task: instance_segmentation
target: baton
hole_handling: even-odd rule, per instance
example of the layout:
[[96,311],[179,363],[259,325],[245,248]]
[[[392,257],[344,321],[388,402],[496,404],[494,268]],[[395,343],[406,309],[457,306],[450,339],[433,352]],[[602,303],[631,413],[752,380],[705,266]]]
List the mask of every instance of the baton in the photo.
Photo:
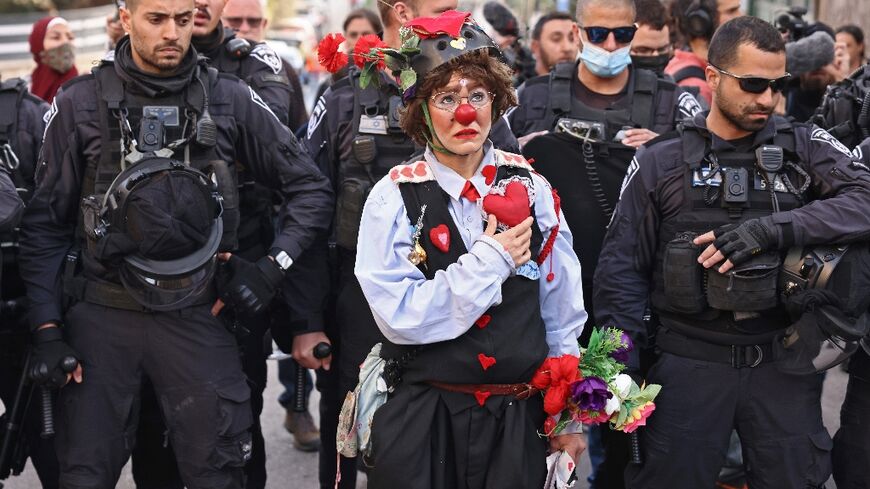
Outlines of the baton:
[[[42,430],[40,434],[40,438],[47,439],[53,437],[55,434],[53,414],[53,407],[51,390],[46,385],[40,386],[41,404]],[[61,369],[67,373],[72,373],[78,365],[78,361],[74,357],[68,356],[62,360]]]
[[[296,365],[296,375],[294,403],[293,410],[296,412],[305,412],[307,407],[305,404],[305,381],[306,369],[297,362]],[[313,354],[315,358],[322,359],[328,357],[333,352],[330,344],[323,342],[316,344],[313,350]]]

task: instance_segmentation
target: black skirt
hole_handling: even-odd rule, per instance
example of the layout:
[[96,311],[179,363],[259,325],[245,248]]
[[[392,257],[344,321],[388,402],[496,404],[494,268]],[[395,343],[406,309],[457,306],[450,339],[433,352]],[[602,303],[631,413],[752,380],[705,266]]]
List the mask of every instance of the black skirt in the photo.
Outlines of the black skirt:
[[368,478],[369,489],[526,489],[543,487],[546,476],[546,440],[538,435],[545,419],[542,397],[538,395],[520,402],[511,396],[491,396],[482,407],[472,395],[448,392],[423,384],[400,384],[387,402],[374,415],[372,427],[373,452],[369,464],[373,465]]

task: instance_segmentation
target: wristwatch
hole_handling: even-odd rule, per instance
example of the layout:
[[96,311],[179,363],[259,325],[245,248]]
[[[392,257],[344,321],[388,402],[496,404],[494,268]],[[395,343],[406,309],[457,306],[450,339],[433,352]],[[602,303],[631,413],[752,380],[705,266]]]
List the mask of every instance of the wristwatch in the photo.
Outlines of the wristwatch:
[[278,248],[272,248],[269,253],[269,256],[273,258],[275,262],[279,267],[283,271],[287,271],[291,267],[293,263],[293,259],[284,251]]

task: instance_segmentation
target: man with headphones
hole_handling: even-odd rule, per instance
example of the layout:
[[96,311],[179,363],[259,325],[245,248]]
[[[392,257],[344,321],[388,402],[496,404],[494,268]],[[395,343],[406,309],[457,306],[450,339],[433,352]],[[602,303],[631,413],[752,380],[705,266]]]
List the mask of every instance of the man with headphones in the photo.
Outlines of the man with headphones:
[[677,84],[682,87],[697,87],[700,97],[704,99],[708,105],[711,101],[711,91],[706,82],[704,71],[707,65],[707,52],[710,41],[719,23],[719,19],[716,0],[675,0],[671,5],[671,15],[675,22],[677,32],[681,39],[679,44],[683,44],[683,49],[676,51],[675,56],[664,70],[666,74],[672,76]]

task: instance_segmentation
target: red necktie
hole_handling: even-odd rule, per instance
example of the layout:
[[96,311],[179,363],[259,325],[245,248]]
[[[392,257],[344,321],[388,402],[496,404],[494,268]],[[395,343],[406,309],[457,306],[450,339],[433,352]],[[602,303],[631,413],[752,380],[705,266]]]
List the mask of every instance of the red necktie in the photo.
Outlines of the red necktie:
[[461,193],[461,197],[465,198],[471,202],[476,203],[480,196],[480,195],[476,189],[470,181],[466,181],[466,183]]

